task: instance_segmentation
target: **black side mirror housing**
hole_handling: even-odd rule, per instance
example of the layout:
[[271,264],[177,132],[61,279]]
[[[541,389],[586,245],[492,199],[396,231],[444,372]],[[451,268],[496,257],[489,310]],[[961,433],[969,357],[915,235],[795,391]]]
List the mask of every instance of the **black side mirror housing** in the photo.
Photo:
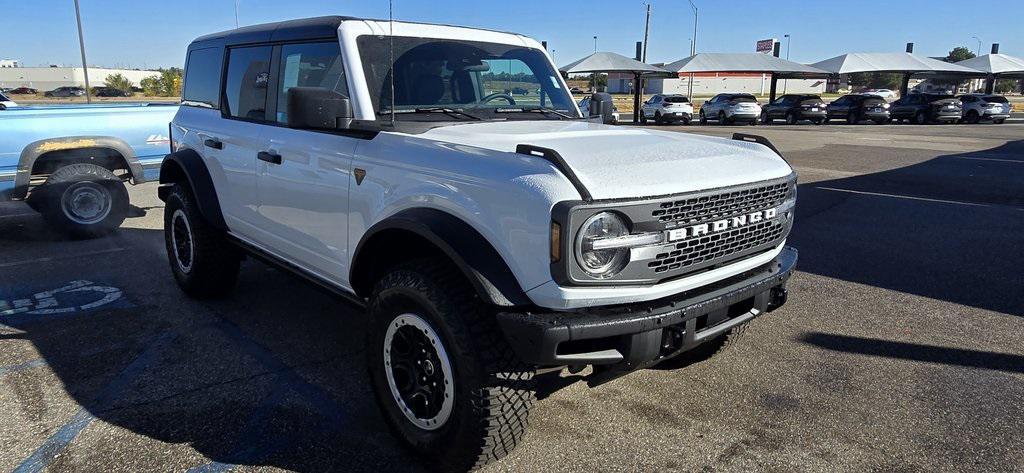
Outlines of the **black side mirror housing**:
[[607,93],[593,93],[591,97],[589,108],[590,114],[590,118],[600,118],[601,122],[605,124],[613,123],[613,105],[612,96]]
[[293,87],[288,90],[287,122],[288,128],[330,130],[346,130],[352,125],[353,115],[350,99],[346,96],[332,90],[316,87]]

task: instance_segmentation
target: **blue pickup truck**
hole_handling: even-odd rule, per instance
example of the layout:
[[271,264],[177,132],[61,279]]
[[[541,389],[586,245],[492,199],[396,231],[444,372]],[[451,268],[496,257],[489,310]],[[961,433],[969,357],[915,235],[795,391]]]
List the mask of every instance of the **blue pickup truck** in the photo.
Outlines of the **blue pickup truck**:
[[128,212],[129,200],[125,183],[137,184],[158,178],[160,163],[169,150],[169,123],[179,108],[176,104],[117,104],[113,105],[85,105],[13,107],[0,111],[0,200],[23,200],[42,215],[51,226],[73,237],[90,238],[106,234],[119,227]]

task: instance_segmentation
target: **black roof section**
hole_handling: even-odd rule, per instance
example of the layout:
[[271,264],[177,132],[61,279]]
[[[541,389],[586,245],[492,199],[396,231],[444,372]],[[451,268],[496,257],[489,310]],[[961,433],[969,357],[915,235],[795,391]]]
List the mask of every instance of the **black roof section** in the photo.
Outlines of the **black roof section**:
[[312,18],[292,20],[247,26],[236,29],[205,35],[194,40],[188,48],[223,46],[228,46],[275,41],[287,41],[336,38],[338,29],[342,21],[360,19],[355,17],[337,16],[325,16]]
[[[355,20],[378,21],[389,21],[380,19],[374,19],[346,16],[323,16],[310,18],[290,20],[272,23],[253,25],[206,35],[196,38],[189,46],[189,50],[200,48],[232,46],[277,41],[296,41],[337,38],[337,31],[343,21]],[[439,26],[452,26],[518,35],[518,33],[481,28],[469,27],[455,25],[437,24]],[[425,24],[434,24],[408,21],[400,21],[404,23]]]

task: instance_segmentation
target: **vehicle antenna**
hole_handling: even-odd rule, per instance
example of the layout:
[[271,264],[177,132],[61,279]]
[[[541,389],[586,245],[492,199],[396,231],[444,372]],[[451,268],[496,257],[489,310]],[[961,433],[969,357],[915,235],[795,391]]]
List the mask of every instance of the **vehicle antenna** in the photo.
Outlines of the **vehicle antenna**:
[[395,124],[395,93],[394,78],[395,72],[393,43],[394,39],[393,28],[393,9],[392,0],[389,0],[389,63],[391,68],[390,79],[390,119],[392,128]]

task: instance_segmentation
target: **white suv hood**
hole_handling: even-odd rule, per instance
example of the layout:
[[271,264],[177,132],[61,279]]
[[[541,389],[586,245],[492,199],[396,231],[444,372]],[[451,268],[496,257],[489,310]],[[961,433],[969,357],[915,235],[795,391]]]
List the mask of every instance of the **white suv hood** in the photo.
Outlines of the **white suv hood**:
[[606,125],[582,121],[520,121],[476,123],[436,128],[417,136],[422,138],[513,153],[520,143],[554,149],[563,157],[595,199],[607,199],[666,195],[761,181],[789,175],[792,171],[788,164],[766,147],[759,144],[693,134]]

